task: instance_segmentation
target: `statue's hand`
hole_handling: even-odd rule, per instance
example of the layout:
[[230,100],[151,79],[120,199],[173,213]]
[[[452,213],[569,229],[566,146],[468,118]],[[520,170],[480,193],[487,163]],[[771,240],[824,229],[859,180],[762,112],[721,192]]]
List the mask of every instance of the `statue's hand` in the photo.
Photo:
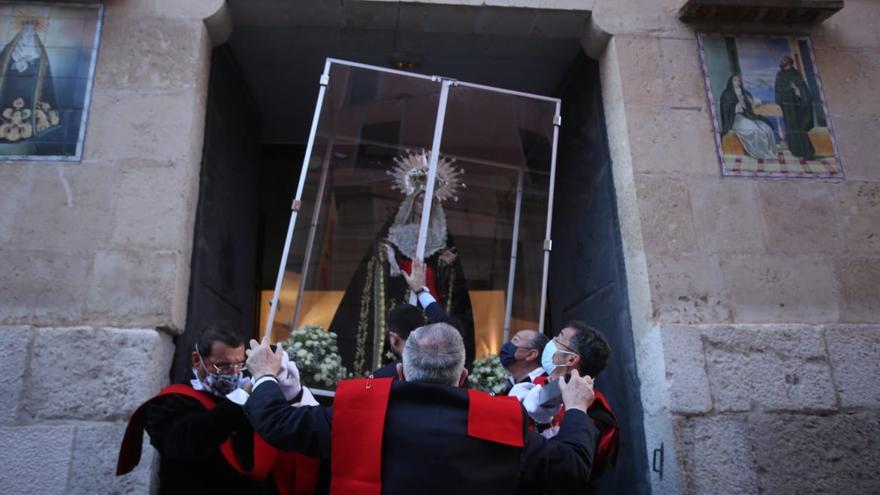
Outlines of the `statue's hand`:
[[383,248],[385,251],[389,266],[389,275],[392,277],[397,277],[401,276],[401,271],[396,259],[396,255],[394,249],[389,242],[383,242]]
[[445,264],[450,265],[454,263],[457,258],[456,248],[454,247],[443,250],[439,256],[439,260]]

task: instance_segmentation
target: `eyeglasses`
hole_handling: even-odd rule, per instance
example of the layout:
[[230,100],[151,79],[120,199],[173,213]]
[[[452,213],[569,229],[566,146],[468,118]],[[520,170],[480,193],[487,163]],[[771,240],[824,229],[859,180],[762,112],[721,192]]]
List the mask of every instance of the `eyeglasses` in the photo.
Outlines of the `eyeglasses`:
[[553,339],[557,346],[564,348],[564,349],[560,351],[566,353],[570,354],[579,355],[580,354],[567,345],[560,342],[559,337],[560,336],[558,336]]
[[[225,363],[217,364],[212,362],[211,366],[217,374],[232,374],[247,370],[246,364],[245,362],[235,363]],[[200,352],[196,344],[195,349],[203,365],[206,369],[208,371],[205,365],[206,361],[204,356]]]

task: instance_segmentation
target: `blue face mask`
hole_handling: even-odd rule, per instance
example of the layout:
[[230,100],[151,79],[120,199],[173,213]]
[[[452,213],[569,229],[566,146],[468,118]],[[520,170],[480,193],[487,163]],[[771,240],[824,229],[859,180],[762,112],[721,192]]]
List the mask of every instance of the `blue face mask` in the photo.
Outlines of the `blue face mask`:
[[508,341],[502,345],[498,356],[501,363],[503,367],[507,368],[514,364],[516,360],[515,354],[518,348],[513,342]]
[[555,341],[551,339],[545,346],[541,358],[541,363],[543,368],[548,374],[552,374],[556,366],[553,362],[553,357],[557,350],[556,346]]

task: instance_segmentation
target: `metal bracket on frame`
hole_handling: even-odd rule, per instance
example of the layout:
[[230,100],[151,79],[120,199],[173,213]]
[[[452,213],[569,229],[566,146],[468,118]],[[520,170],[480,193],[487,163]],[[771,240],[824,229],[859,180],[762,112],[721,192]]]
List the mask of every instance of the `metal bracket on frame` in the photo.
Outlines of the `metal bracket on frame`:
[[326,86],[329,84],[329,80],[330,80],[329,74],[322,74],[319,82],[321,86]]
[[555,115],[553,119],[553,125],[557,127],[561,127],[562,121],[561,115]]
[[545,239],[543,245],[543,250],[548,252],[553,250],[552,249],[552,239]]

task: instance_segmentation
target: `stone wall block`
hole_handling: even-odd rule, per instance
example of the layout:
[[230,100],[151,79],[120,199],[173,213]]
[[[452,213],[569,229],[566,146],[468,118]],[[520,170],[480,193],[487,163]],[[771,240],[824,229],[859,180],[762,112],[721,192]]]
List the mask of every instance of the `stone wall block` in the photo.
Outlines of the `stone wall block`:
[[704,108],[706,104],[705,86],[699,56],[697,40],[693,39],[659,38],[659,58],[658,63],[663,80],[662,104],[667,107],[679,107]]
[[657,38],[645,36],[617,36],[615,41],[621,80],[621,88],[627,105],[653,107],[662,105],[663,99],[663,81],[660,69],[660,46]]
[[831,369],[825,350],[820,328],[789,325],[764,326],[713,326],[704,328],[704,341],[709,380],[716,411],[781,410],[829,411],[837,408],[837,400],[831,376]]
[[762,253],[766,251],[763,221],[758,198],[757,188],[754,182],[713,177],[693,179],[688,182],[696,232],[702,248],[706,253]]
[[880,408],[880,336],[880,325],[832,325],[825,328],[824,335],[833,371],[834,380],[843,408],[855,407]]
[[758,184],[761,208],[767,230],[766,235],[768,251],[773,254],[834,254],[841,250],[835,202],[828,200],[833,197],[838,185],[823,183],[797,183],[773,181],[766,181]]
[[170,167],[147,167],[127,169],[122,173],[116,219],[111,238],[113,246],[128,249],[146,249],[173,250],[178,248],[181,241],[185,236],[182,228],[187,218],[180,213],[188,210],[184,209],[187,190],[181,186],[183,172],[180,168]]
[[74,433],[74,427],[69,425],[48,426],[0,427],[0,464],[4,467],[0,473],[0,487],[5,494],[34,494],[57,495],[67,494],[67,483],[71,462],[71,456]]
[[666,382],[669,389],[670,411],[675,414],[696,414],[709,412],[712,408],[712,403],[706,369],[703,346],[699,329],[692,326],[661,326],[661,331],[663,346],[663,354],[665,358]]
[[20,206],[27,202],[30,194],[34,168],[23,165],[18,166],[5,163],[0,169],[0,213],[0,245],[6,245],[12,238],[16,225],[15,221],[16,213]]
[[43,328],[35,331],[30,368],[25,380],[20,417],[25,420],[122,420],[127,418],[139,404],[156,392],[166,383],[173,347],[170,336],[150,329],[98,329],[82,327],[78,328]]
[[691,210],[691,203],[686,184],[673,178],[648,176],[636,176],[640,218],[646,254],[674,255],[695,251],[696,241]]
[[158,456],[145,433],[142,448],[142,456],[139,464],[133,471],[123,476],[116,476],[116,463],[126,423],[86,423],[77,425],[73,447],[71,477],[68,484],[68,493],[84,494],[145,494],[150,492],[150,486],[154,465],[158,465]]
[[107,0],[107,17],[178,19],[182,18],[202,20],[216,13],[224,4],[226,0],[187,0],[183,2],[176,0]]
[[27,369],[27,361],[31,336],[31,328],[27,326],[0,326],[0,358],[7,370],[7,377],[0,382],[0,395],[3,399],[0,403],[0,424],[8,424],[15,421],[25,373]]
[[837,321],[839,315],[838,302],[838,290],[834,280],[833,260],[822,257],[809,257],[754,255],[729,255],[720,257],[720,264],[725,283],[725,290],[730,297],[735,321],[739,323],[781,323],[795,321],[818,323]]
[[877,28],[880,24],[880,11],[876,7],[875,0],[847,0],[844,8],[814,28],[812,37],[815,46],[825,48],[840,47],[880,48],[880,32]]
[[0,286],[0,323],[14,324],[19,323],[42,324],[77,324],[82,317],[85,298],[83,283],[87,280],[92,264],[90,257],[79,252],[35,251],[12,249],[0,249],[0,278],[3,282]]
[[638,173],[667,173],[697,176],[718,177],[719,167],[715,153],[714,140],[710,117],[706,111],[693,108],[670,109],[657,106],[653,107],[631,107],[627,101],[627,123],[634,170]]
[[880,292],[877,287],[880,282],[880,256],[871,258],[839,258],[835,260],[835,271],[840,290],[840,320],[845,322],[862,323],[873,323],[880,322]]
[[196,90],[183,90],[176,92],[151,93],[140,91],[118,90],[94,91],[84,158],[91,160],[105,160],[148,159],[161,162],[169,161],[177,165],[190,167],[194,149],[201,150],[203,144],[200,140],[194,144],[193,137],[196,128],[204,125],[204,105],[200,106],[201,98]]
[[840,222],[842,233],[842,238],[848,252],[880,255],[880,182],[848,181],[839,185],[835,191],[840,210]]
[[678,420],[676,425],[681,477],[683,478],[683,492],[692,495],[737,494],[758,494],[758,481],[755,469],[754,455],[748,440],[748,427],[744,418],[737,415],[718,415],[691,418]]
[[151,90],[190,89],[195,87],[198,82],[195,76],[201,60],[199,51],[193,48],[200,46],[207,34],[203,21],[194,19],[178,19],[146,20],[136,17],[124,18],[109,16],[103,30],[100,56],[96,74],[96,88]]
[[774,415],[753,415],[748,422],[748,439],[755,457],[760,491],[753,493],[792,493],[805,494],[848,493],[857,494],[880,493],[880,476],[877,469],[877,460],[880,456],[880,442],[877,437],[880,430],[880,418],[875,411],[860,413],[844,413],[825,416],[778,414]]
[[79,249],[86,250],[98,248],[109,241],[114,215],[119,176],[115,167],[87,164],[46,164],[33,172],[32,184],[27,198],[21,200],[16,211],[14,235],[10,245],[24,249],[56,249],[60,250]]
[[723,292],[723,286],[717,259],[715,257],[699,255],[683,255],[681,256],[648,256],[647,262],[652,294],[652,318],[659,323],[720,323],[732,321],[732,314],[727,298]]
[[841,157],[844,173],[848,180],[880,181],[880,160],[873,148],[867,143],[872,143],[880,133],[880,115],[844,114],[833,114],[830,118]]
[[880,64],[874,48],[830,48],[816,47],[815,53],[829,107],[836,113],[867,114],[880,115],[880,95],[875,88],[876,82],[880,76]]
[[171,319],[176,277],[177,253],[166,251],[148,251],[98,251],[95,257],[94,275],[90,285],[87,289],[86,314],[91,322],[113,325],[130,325],[159,326],[168,325]]

